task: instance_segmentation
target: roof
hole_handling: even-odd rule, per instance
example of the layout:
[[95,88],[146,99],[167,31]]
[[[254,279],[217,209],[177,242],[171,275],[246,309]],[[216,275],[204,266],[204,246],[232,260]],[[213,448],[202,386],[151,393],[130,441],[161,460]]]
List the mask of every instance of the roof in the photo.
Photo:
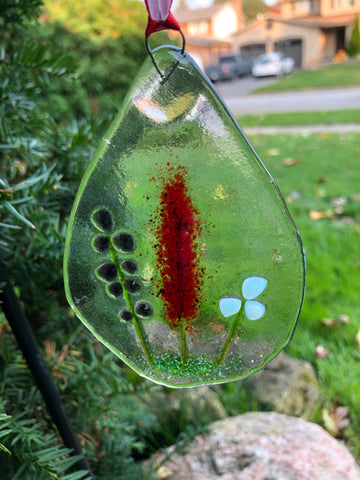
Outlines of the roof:
[[203,37],[187,36],[186,39],[186,44],[198,47],[206,48],[211,47],[219,47],[223,46],[225,47],[232,46],[232,42],[218,39],[219,38],[211,37]]
[[347,15],[338,15],[331,17],[314,16],[303,18],[283,18],[276,15],[266,14],[259,18],[257,18],[249,22],[242,28],[237,31],[234,36],[241,34],[241,33],[256,27],[263,22],[270,21],[292,25],[302,26],[306,28],[334,28],[349,25],[353,23],[357,16],[357,14]]
[[266,12],[270,14],[277,15],[281,15],[281,8],[279,4],[275,4],[271,5],[267,5]]
[[309,17],[298,19],[303,22],[311,24],[313,26],[317,26],[325,28],[339,27],[352,24],[360,12],[358,14],[354,13],[355,14],[349,14],[329,16],[307,16]]
[[233,5],[233,2],[226,2],[224,3],[217,3],[209,7],[192,10],[180,10],[175,12],[174,15],[177,21],[181,24],[183,24],[191,22],[195,22],[205,20],[210,20],[219,12],[223,9],[225,5]]
[[253,28],[255,28],[259,25],[268,21],[270,21],[294,25],[298,25],[306,27],[313,27],[308,22],[302,21],[295,19],[285,19],[276,15],[268,14],[268,13],[249,21],[243,28],[241,28],[235,33],[232,35],[234,36],[238,35]]

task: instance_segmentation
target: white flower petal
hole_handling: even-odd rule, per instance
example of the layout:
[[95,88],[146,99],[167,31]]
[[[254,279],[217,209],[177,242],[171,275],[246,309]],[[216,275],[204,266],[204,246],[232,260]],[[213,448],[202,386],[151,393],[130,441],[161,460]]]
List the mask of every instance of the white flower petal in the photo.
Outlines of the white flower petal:
[[254,276],[246,279],[243,283],[242,288],[242,292],[245,299],[250,300],[255,298],[261,294],[264,290],[266,287],[268,282],[265,278],[261,277]]
[[220,299],[219,304],[219,305],[221,312],[224,316],[224,317],[228,317],[233,315],[239,312],[241,307],[242,302],[239,298],[233,297],[225,297]]
[[261,318],[265,313],[265,307],[262,303],[255,301],[246,301],[245,306],[245,313],[248,319],[251,320],[257,320]]

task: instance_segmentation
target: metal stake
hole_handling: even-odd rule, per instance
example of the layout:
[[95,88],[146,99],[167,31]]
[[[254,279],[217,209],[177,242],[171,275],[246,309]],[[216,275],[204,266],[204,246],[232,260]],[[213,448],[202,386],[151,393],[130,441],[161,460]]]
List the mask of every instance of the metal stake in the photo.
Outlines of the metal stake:
[[[72,455],[83,455],[82,449],[69,421],[58,391],[52,378],[49,370],[44,360],[42,353],[23,310],[13,288],[4,265],[0,259],[0,303],[6,317],[14,335],[46,404],[48,410],[63,440],[64,445],[72,450]],[[76,467],[81,470],[87,470],[91,478],[96,480],[87,459],[83,456],[76,464]]]

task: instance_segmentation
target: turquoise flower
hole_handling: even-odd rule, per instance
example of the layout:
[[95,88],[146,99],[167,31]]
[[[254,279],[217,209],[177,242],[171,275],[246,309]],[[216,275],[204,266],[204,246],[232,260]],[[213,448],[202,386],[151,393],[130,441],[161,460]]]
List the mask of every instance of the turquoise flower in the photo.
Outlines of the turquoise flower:
[[[266,308],[263,303],[253,300],[257,297],[264,291],[267,285],[268,281],[262,277],[255,276],[246,278],[242,285],[242,293],[245,300],[244,310],[246,317],[250,320],[259,320],[265,313]],[[220,310],[224,317],[229,317],[238,313],[241,308],[243,300],[236,297],[224,297],[220,299],[219,304]]]

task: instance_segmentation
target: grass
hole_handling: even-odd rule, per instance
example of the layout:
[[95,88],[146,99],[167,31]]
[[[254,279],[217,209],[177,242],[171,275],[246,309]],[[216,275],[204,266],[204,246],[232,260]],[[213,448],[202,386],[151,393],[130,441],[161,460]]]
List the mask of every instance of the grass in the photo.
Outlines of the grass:
[[296,90],[318,88],[328,88],[354,86],[360,86],[360,62],[350,62],[348,63],[331,65],[312,70],[303,70],[294,72],[294,73],[271,84],[260,88],[251,93],[270,92],[277,92],[287,90]]
[[326,125],[342,123],[360,123],[360,110],[355,109],[353,110],[325,111],[315,112],[301,112],[277,113],[258,115],[247,115],[236,118],[242,127],[264,126],[270,126],[274,125],[279,126],[302,125],[321,124],[326,124]]
[[[346,439],[360,459],[360,441],[358,435],[360,428],[360,344],[356,336],[360,329],[360,304],[359,300],[360,266],[360,147],[357,134],[317,134],[304,137],[287,135],[265,136],[254,136],[250,139],[266,165],[275,178],[288,203],[289,208],[302,237],[307,259],[307,290],[304,305],[295,337],[287,349],[292,356],[309,361],[316,367],[327,407],[341,405],[349,408],[351,425],[345,432]],[[316,358],[315,348],[322,344],[328,353],[326,358]],[[348,315],[349,323],[342,324],[338,319],[340,315]],[[325,326],[323,318],[333,319],[332,325]]]

